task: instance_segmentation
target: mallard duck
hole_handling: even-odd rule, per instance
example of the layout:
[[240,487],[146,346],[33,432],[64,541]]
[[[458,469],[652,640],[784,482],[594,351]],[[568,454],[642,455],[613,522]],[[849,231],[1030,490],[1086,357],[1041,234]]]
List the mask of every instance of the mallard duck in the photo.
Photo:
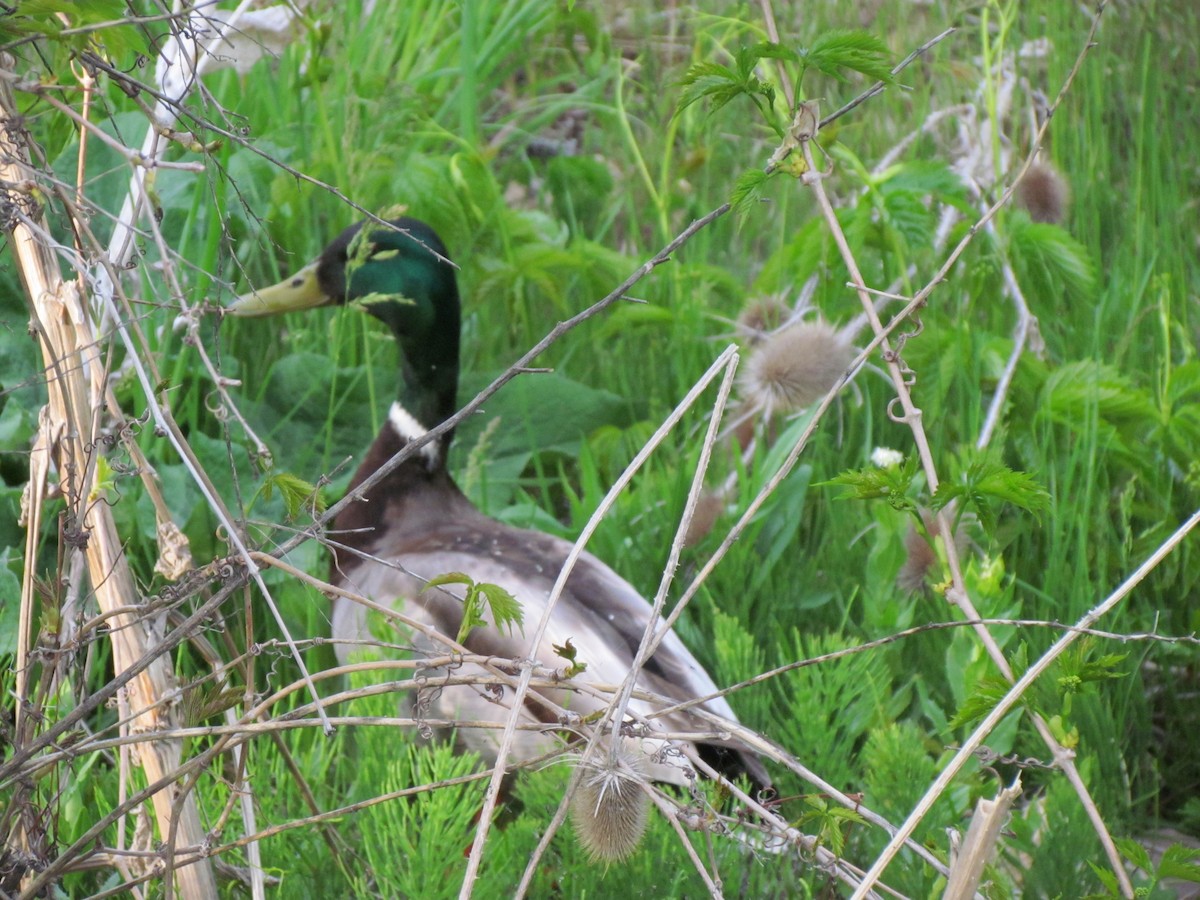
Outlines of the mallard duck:
[[[445,467],[452,434],[448,432],[413,455],[335,518],[332,582],[398,609],[452,637],[458,632],[463,613],[462,590],[427,586],[430,578],[452,572],[466,573],[474,582],[501,585],[521,603],[526,623],[537,623],[572,545],[558,537],[506,525],[482,515],[458,488]],[[228,309],[237,316],[257,316],[359,300],[363,309],[390,327],[402,358],[398,398],[351,483],[351,492],[408,443],[455,413],[459,365],[460,300],[454,268],[440,238],[425,222],[401,217],[361,235],[364,222],[346,229],[308,266],[279,284],[238,298]],[[653,610],[645,599],[607,565],[586,552],[578,561],[553,612],[542,644],[531,648],[521,631],[477,626],[464,641],[470,651],[503,659],[534,658],[553,668],[556,646],[572,644],[587,667],[575,680],[614,685],[625,679]],[[638,677],[638,687],[680,701],[716,693],[715,683],[675,633],[670,631]],[[428,715],[447,720],[505,722],[510,710],[495,694],[475,686],[454,686],[436,692]],[[546,730],[520,731],[512,755],[518,763],[558,746],[554,731],[559,722],[531,699],[522,711],[523,721],[548,724]],[[761,786],[770,783],[762,764],[751,752],[732,744],[698,747],[703,756],[731,774],[746,773]],[[369,639],[365,607],[344,599],[333,600],[332,635],[336,642]],[[490,761],[496,756],[500,730],[459,728],[458,741]],[[583,715],[602,709],[604,702],[586,692],[546,691],[548,699]],[[711,725],[685,711],[654,719],[654,727],[676,732],[711,732]],[[706,701],[701,708],[730,720],[736,717],[723,697]],[[650,704],[636,699],[629,708],[644,717],[653,712]],[[338,643],[337,656],[346,663],[356,645]],[[484,671],[461,666],[456,675]],[[668,774],[655,780],[680,781]]]

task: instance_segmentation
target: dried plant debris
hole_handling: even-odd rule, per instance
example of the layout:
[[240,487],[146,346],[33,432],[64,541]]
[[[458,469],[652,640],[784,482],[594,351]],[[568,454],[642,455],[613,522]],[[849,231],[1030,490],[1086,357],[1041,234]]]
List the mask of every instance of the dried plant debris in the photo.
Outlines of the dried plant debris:
[[855,356],[853,346],[844,334],[821,319],[808,322],[797,322],[770,335],[756,347],[748,359],[742,383],[743,395],[755,408],[769,414],[798,412],[820,400],[839,383]]
[[749,347],[757,346],[790,319],[792,313],[785,303],[775,298],[769,297],[752,300],[748,303],[736,320],[738,336],[744,339]]
[[1027,210],[1032,220],[1040,223],[1061,224],[1065,218],[1070,199],[1069,187],[1064,177],[1049,163],[1038,162],[1033,164],[1016,188],[1015,197],[1019,206]]
[[648,778],[644,761],[638,752],[623,748],[614,755],[603,749],[597,759],[582,764],[583,771],[570,804],[571,820],[579,842],[593,862],[615,862],[626,858],[634,852],[640,843],[647,824],[650,799],[647,793]]

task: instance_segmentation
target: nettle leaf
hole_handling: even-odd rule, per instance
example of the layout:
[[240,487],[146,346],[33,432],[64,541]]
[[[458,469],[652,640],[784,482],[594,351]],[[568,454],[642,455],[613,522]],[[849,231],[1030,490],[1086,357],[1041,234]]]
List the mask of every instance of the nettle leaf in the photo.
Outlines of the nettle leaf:
[[478,591],[486,600],[497,627],[506,630],[511,636],[514,625],[518,628],[523,627],[523,610],[520,604],[510,592],[498,585],[490,583],[479,583],[476,587]]
[[1121,854],[1129,860],[1136,866],[1149,874],[1154,872],[1153,863],[1147,850],[1140,843],[1128,838],[1116,838],[1115,842]]
[[836,499],[855,499],[859,500],[886,499],[893,508],[903,511],[915,510],[916,506],[908,494],[917,473],[917,460],[911,456],[901,465],[883,467],[873,466],[844,472],[825,482],[820,482],[816,486],[839,486],[846,489]]
[[996,523],[995,504],[1008,503],[1037,515],[1049,507],[1050,495],[1030,474],[1017,471],[984,456],[971,462],[940,485],[932,500],[934,510],[944,509],[952,500],[959,499],[977,515],[985,531],[992,531]]
[[[737,97],[745,95],[753,99],[760,97],[764,98],[768,109],[774,104],[775,90],[772,84],[758,78],[754,71],[759,60],[765,57],[786,58],[787,50],[779,45],[766,43],[748,47],[742,47],[735,53],[734,68],[713,62],[698,62],[689,67],[680,83],[684,88],[676,107],[676,115],[699,100],[706,98],[710,99],[710,113],[716,111]],[[779,132],[779,126],[768,115],[768,122]]]
[[878,182],[877,189],[883,205],[882,212],[888,224],[895,228],[910,247],[919,248],[929,246],[935,229],[935,220],[939,203],[951,205],[968,212],[973,212],[962,179],[943,163],[923,162],[912,162],[891,167]]
[[800,58],[796,51],[784,45],[773,42],[760,42],[752,47],[748,52],[756,60],[764,58],[770,58],[790,62],[798,62]]
[[471,576],[461,572],[449,572],[435,577],[426,582],[425,589],[458,583],[467,587],[463,601],[463,617],[455,640],[461,644],[475,627],[489,625],[484,616],[484,605],[486,604],[498,628],[506,629],[511,636],[514,624],[519,628],[523,626],[523,610],[519,602],[505,589],[495,584],[475,581]]
[[974,725],[986,717],[1006,695],[1012,684],[1000,677],[991,677],[980,680],[958,710],[950,723],[951,728]]
[[714,112],[742,92],[738,77],[734,71],[726,66],[711,62],[698,62],[690,66],[681,82],[684,87],[677,104],[676,115],[701,99],[708,97],[712,98]]
[[313,484],[287,472],[271,473],[265,479],[260,489],[260,493],[264,500],[270,500],[276,490],[278,490],[286,508],[288,518],[293,519],[304,509],[319,513],[325,511],[326,503],[318,488]]
[[737,218],[739,227],[743,224],[752,207],[761,199],[762,189],[771,176],[767,173],[760,169],[751,169],[739,176],[730,197],[730,203]]
[[911,248],[919,248],[930,245],[934,229],[933,212],[925,203],[924,195],[920,191],[892,189],[880,192],[883,199],[882,210],[885,222],[897,232],[907,246]]
[[429,579],[426,584],[426,589],[449,584],[461,584],[469,586],[474,585],[474,580],[469,576],[461,572],[449,572]]
[[962,201],[968,210],[973,210],[969,203],[966,187],[961,177],[944,162],[921,160],[913,160],[894,168],[893,173],[881,187],[912,191],[935,196],[947,201]]
[[1178,844],[1173,844],[1164,851],[1159,864],[1157,874],[1160,879],[1172,878],[1200,883],[1200,849],[1188,847]]
[[1085,247],[1060,226],[1047,223],[1036,223],[1023,216],[1016,216],[1011,221],[1009,232],[1009,257],[1020,280],[1029,293],[1039,293],[1050,299],[1065,292],[1075,295],[1087,295],[1092,292],[1095,282],[1094,267]]
[[1128,655],[1123,653],[1110,653],[1095,657],[1091,655],[1093,642],[1085,639],[1069,652],[1063,655],[1058,662],[1059,682],[1064,691],[1076,692],[1085,684],[1125,677],[1128,673],[1120,668]]
[[799,50],[797,57],[802,66],[815,68],[825,74],[843,82],[847,81],[846,70],[858,72],[873,80],[890,84],[894,82],[888,48],[878,37],[859,30],[834,30],[822,34],[807,48]]

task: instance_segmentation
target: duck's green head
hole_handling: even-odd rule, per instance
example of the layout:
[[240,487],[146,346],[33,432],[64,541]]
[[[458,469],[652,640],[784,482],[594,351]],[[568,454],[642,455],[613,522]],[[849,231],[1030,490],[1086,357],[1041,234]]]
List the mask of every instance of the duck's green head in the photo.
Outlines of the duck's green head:
[[410,217],[390,220],[391,229],[361,222],[346,229],[322,251],[317,260],[278,284],[243,295],[226,308],[233,315],[257,317],[327,305],[354,302],[390,327],[401,349],[403,373],[399,402],[426,428],[435,426],[455,412],[459,357],[460,301],[454,269],[440,237],[426,224]]

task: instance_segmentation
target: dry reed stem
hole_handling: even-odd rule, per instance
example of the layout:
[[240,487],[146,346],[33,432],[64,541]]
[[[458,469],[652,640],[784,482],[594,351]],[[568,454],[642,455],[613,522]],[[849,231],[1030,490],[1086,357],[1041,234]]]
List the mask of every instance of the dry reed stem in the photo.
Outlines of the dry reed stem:
[[[578,559],[603,517],[650,455],[681,419],[720,372],[730,370],[737,360],[736,347],[729,346],[714,362],[646,443],[608,491],[586,524],[567,557],[551,591],[538,626],[529,640],[531,646],[538,646],[549,624],[550,615]],[[532,664],[523,661],[521,677],[512,699],[512,709],[496,758],[493,777],[487,791],[459,896],[464,900],[470,897],[477,877],[484,847],[512,743],[515,729],[532,673]],[[676,535],[676,544],[681,544],[685,526]],[[654,617],[647,624],[647,631],[653,631]],[[633,668],[630,678],[634,678],[639,669]]]
[[966,836],[951,861],[951,872],[942,900],[963,900],[974,895],[982,876],[985,865],[994,852],[1002,829],[1007,822],[1009,808],[1022,791],[1019,776],[1009,788],[1002,788],[995,800],[979,798]]
[[[988,225],[996,212],[1013,194],[1015,185],[1030,167],[1054,112],[1068,91],[1090,48],[1104,7],[1102,2],[1098,7],[1087,38],[1036,137],[1033,150],[1015,179],[998,202],[986,212],[955,249],[943,267],[897,318],[911,314],[926,299],[980,228]],[[1041,717],[1034,715],[1033,722],[1075,791],[1103,845],[1111,867],[1125,896],[1133,897],[1133,889],[1111,836],[1069,754],[1058,743]],[[893,418],[910,425],[931,493],[936,490],[938,483],[936,469],[921,420],[921,411],[913,405],[899,357],[885,342],[883,346],[885,359],[897,393],[893,403],[899,402],[905,414]],[[850,271],[853,285],[859,291],[866,314],[877,335],[883,330],[855,261],[821,183],[809,141],[802,141],[801,146],[812,176],[805,179],[812,187],[841,254]],[[954,587],[947,594],[948,599],[960,606],[967,617],[979,619],[966,591],[953,542],[951,522],[940,512],[937,519],[946,549]],[[976,630],[989,655],[1008,680],[1013,681],[1013,674],[1002,652],[985,627]],[[903,843],[894,838],[871,870],[868,878],[853,896],[862,897]]]
[[[31,308],[48,375],[48,418],[42,420],[49,433],[41,447],[54,455],[68,501],[68,520],[86,554],[92,589],[101,610],[112,611],[137,604],[138,593],[107,503],[93,495],[99,410],[103,407],[104,372],[83,301],[75,285],[61,281],[52,247],[44,240],[44,224],[31,202],[12,193],[13,217],[6,224]],[[158,655],[126,686],[130,707],[139,712],[130,728],[150,734],[177,726],[174,703],[159,704],[160,699],[173,697],[177,689],[169,657]],[[163,889],[169,898],[171,894],[174,844],[201,845],[206,837],[193,796],[184,794],[176,804],[167,790],[152,794],[167,866]],[[6,82],[0,81],[0,100],[5,125],[0,131],[0,177],[10,185],[35,183],[36,173],[29,164],[28,149],[31,139],[20,125],[14,98]],[[153,651],[162,617],[119,612],[114,616],[111,634],[114,670],[121,674]],[[138,756],[150,782],[172,777],[182,758],[182,741],[157,738],[140,747]],[[209,898],[217,896],[211,864],[205,859],[175,871],[181,893],[187,898]],[[40,876],[25,888],[28,895],[33,893]],[[43,480],[49,472],[43,463],[37,473]],[[43,496],[44,483],[34,489],[34,497]],[[10,70],[14,62],[6,57],[0,63]],[[27,568],[34,568],[32,557],[27,560]]]

